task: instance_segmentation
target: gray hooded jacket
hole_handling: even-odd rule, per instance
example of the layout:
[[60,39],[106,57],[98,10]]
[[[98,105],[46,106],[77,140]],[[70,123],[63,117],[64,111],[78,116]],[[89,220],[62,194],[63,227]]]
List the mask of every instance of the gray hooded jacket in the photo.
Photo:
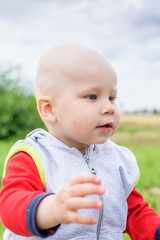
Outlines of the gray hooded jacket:
[[[137,182],[139,171],[134,155],[127,148],[117,145],[110,140],[103,144],[91,145],[86,151],[86,155],[82,155],[80,151],[75,148],[71,148],[67,146],[62,142],[45,131],[41,129],[37,129],[27,135],[26,139],[18,141],[14,146],[20,143],[24,143],[34,148],[39,155],[42,162],[45,177],[46,189],[46,193],[57,193],[64,184],[74,176],[80,174],[97,174],[100,178],[105,189],[105,193],[102,200],[104,205],[102,210],[90,209],[81,209],[79,213],[90,216],[96,216],[98,220],[97,225],[82,225],[73,223],[71,224],[61,224],[56,233],[56,234],[47,238],[49,240],[97,240],[119,240],[123,239],[123,232],[126,228],[127,210],[127,204],[126,200]],[[16,235],[7,229],[4,234],[4,240],[39,240],[43,238],[35,236],[33,237],[24,237]],[[99,199],[98,195],[87,196],[88,198]]]

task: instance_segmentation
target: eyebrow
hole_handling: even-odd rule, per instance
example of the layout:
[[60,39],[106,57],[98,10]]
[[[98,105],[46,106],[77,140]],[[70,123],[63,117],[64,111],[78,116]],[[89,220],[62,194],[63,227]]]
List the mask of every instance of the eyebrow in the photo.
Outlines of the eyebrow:
[[79,91],[83,92],[87,92],[98,91],[101,89],[99,86],[86,86],[84,87],[79,89]]

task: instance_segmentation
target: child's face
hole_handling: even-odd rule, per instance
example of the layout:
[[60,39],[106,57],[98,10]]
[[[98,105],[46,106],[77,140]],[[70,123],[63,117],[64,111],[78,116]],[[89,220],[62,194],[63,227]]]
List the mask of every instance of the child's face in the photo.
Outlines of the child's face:
[[71,147],[75,147],[84,152],[85,148],[92,144],[99,144],[103,143],[114,134],[118,127],[119,123],[119,113],[115,101],[117,93],[117,85],[116,75],[114,71],[107,61],[100,59],[102,60],[93,62],[84,63],[80,63],[81,65],[75,68],[71,73],[67,75],[67,81],[66,79],[60,87],[60,92],[57,96],[56,101],[54,98],[55,104],[54,109],[56,118],[56,122],[50,132],[52,134],[69,146]]

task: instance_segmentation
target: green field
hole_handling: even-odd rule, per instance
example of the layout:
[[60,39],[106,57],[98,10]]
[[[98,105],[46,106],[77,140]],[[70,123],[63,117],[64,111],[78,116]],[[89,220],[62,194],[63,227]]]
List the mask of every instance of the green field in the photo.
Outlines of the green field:
[[[150,206],[156,210],[160,215],[160,169],[159,165],[160,161],[160,115],[156,114],[157,115],[121,115],[121,121],[119,129],[112,139],[117,143],[126,146],[131,150],[132,150],[136,157],[140,169],[141,175],[140,180],[136,189],[144,196],[145,200],[149,202]],[[1,151],[0,158],[0,180],[2,177],[3,163],[9,149],[13,143],[14,143],[15,139],[11,139],[8,141],[0,140],[0,153]],[[2,225],[0,225],[0,240],[3,239],[2,234],[4,229]],[[124,238],[126,240],[130,239],[125,233]]]

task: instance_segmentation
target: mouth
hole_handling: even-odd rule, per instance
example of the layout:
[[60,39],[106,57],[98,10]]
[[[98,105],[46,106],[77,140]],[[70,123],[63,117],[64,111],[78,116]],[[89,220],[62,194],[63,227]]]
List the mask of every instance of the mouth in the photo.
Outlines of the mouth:
[[114,123],[111,122],[107,123],[103,125],[97,126],[96,128],[103,130],[111,131],[110,130],[112,129],[113,125],[113,124]]

